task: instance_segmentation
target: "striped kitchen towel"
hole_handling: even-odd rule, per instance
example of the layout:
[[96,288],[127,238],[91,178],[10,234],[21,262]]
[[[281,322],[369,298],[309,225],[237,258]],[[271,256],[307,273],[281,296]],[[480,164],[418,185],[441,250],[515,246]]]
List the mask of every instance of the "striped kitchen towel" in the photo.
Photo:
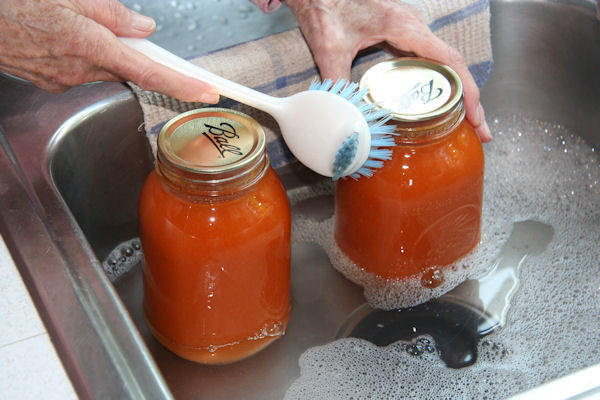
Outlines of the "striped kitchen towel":
[[[194,58],[190,61],[214,73],[264,93],[276,96],[287,96],[307,89],[311,81],[319,75],[310,51],[298,28],[285,32],[241,44]],[[480,88],[486,83],[493,66],[490,38],[490,21],[489,0],[410,0],[418,8],[434,33],[461,53],[467,62],[471,72]],[[155,155],[156,149],[156,139],[159,131],[166,122],[180,113],[207,106],[201,103],[186,103],[158,93],[142,90],[134,84],[130,84],[139,101],[144,115],[145,132]],[[276,123],[269,115],[223,97],[217,107],[234,108],[251,116],[263,126],[267,135],[268,150],[274,169],[292,161],[293,157],[282,140]],[[381,51],[363,53],[353,63],[352,80],[357,81],[369,67],[393,56]]]

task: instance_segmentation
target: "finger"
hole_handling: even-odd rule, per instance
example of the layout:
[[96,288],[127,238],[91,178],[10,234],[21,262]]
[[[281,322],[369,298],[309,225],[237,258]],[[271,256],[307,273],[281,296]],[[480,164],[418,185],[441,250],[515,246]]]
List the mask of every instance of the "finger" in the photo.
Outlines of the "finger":
[[93,79],[90,75],[98,70],[104,70],[118,77],[121,81],[128,80],[147,90],[157,91],[184,101],[196,101],[213,104],[218,102],[219,97],[218,93],[213,87],[202,81],[185,76],[159,64],[130,48],[118,40],[114,33],[102,25],[94,22],[90,19],[86,19],[84,25],[79,31],[85,34],[73,39],[75,43],[73,53],[78,55],[73,62],[81,62],[81,68],[72,68],[72,77],[66,78],[75,81],[88,82]]
[[347,42],[343,34],[340,34],[341,30],[330,27],[324,27],[324,29],[318,32],[307,32],[306,37],[308,44],[312,51],[314,60],[319,69],[322,80],[329,78],[336,82],[339,79],[350,79],[351,72],[350,69],[354,56],[346,46]]
[[[309,6],[301,2],[289,1],[288,5],[296,17],[305,40],[309,47],[322,79],[331,79],[335,81],[339,79],[349,79],[351,63],[354,55],[349,50],[349,46],[352,46],[352,40],[346,37],[346,31],[344,27],[344,20],[321,5]],[[338,10],[344,10],[341,6]]]
[[352,56],[351,58],[346,54],[335,55],[327,52],[315,52],[314,56],[315,62],[318,66],[321,77],[323,80],[330,79],[334,81],[334,82],[340,79],[350,80],[351,73],[350,68]]
[[146,90],[156,91],[184,101],[194,101],[214,104],[218,102],[219,96],[217,90],[205,82],[179,73],[152,60],[115,39],[112,45],[107,48],[108,59],[104,67],[126,80],[131,81]]
[[483,107],[479,104],[478,110],[480,114],[480,119],[481,123],[479,126],[475,127],[475,130],[482,142],[488,142],[492,140],[492,136],[488,125],[485,119],[485,115]]
[[106,27],[117,36],[132,37],[146,37],[153,33],[156,27],[156,23],[151,17],[145,16],[127,8],[117,0],[108,0],[104,1],[82,1],[77,3],[80,12],[85,16]]

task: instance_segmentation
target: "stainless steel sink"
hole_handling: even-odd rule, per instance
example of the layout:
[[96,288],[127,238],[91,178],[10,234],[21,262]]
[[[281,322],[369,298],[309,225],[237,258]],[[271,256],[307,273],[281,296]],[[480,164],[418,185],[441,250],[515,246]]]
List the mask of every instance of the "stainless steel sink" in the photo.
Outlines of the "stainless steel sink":
[[[152,338],[141,313],[141,281],[138,267],[113,284],[105,275],[101,263],[116,245],[137,236],[137,199],[144,179],[153,166],[152,156],[141,130],[143,119],[138,103],[127,87],[120,84],[95,84],[79,87],[61,95],[50,95],[22,82],[0,76],[0,201],[0,230],[29,289],[78,394],[83,398],[280,398],[299,373],[298,358],[305,349],[331,341],[350,314],[364,303],[361,289],[330,268],[326,253],[316,245],[296,244],[293,251],[293,283],[294,309],[286,335],[260,354],[228,367],[206,367],[184,361],[169,353]],[[600,25],[593,2],[492,0],[492,23],[495,70],[481,97],[487,113],[518,113],[541,120],[562,122],[595,147],[600,146]],[[297,164],[277,170],[289,189],[321,180]],[[297,207],[293,212],[308,213],[318,209],[317,219],[333,211],[331,197],[323,196],[307,207]]]

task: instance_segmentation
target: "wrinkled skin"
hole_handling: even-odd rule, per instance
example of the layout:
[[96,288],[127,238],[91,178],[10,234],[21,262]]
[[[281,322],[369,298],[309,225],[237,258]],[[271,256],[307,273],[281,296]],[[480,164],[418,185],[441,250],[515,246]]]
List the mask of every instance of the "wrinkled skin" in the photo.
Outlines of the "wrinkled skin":
[[151,18],[142,16],[128,9],[116,0],[0,0],[0,70],[28,80],[37,86],[51,92],[61,92],[85,82],[102,81],[133,81],[143,88],[158,91],[185,100],[197,100],[214,103],[219,99],[216,91],[209,85],[179,74],[134,52],[119,42],[116,36],[146,37],[154,32],[155,24]]
[[[157,91],[185,101],[199,101],[212,104],[218,101],[218,93],[210,85],[174,72],[129,49],[118,41],[117,36],[146,37],[154,33],[155,25],[153,20],[128,9],[117,0],[0,0],[0,70],[23,78],[48,91],[61,92],[85,82],[102,81],[132,81],[144,89]],[[349,78],[351,62],[360,50],[375,45],[383,46],[394,55],[411,54],[440,61],[455,69],[463,81],[467,119],[473,124],[482,142],[491,138],[479,100],[479,91],[461,55],[431,32],[416,9],[400,1],[388,0],[286,0],[287,4],[295,15],[320,71],[322,78]]]
[[464,100],[467,118],[475,128],[481,140],[486,142],[492,139],[484,115],[484,111],[479,101],[479,90],[462,56],[455,50],[432,33],[417,10],[411,5],[395,0],[287,0],[286,3],[296,16],[305,39],[311,49],[322,78],[350,78],[350,65],[359,51],[374,45],[379,45],[395,55],[415,55],[436,60],[453,68],[461,78],[464,88]]

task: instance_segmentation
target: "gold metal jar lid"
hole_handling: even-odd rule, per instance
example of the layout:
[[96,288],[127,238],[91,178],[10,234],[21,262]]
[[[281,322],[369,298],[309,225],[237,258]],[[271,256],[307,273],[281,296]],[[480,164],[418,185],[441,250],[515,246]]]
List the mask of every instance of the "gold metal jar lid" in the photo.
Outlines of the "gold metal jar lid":
[[377,104],[381,108],[391,111],[393,120],[403,122],[423,122],[443,116],[455,109],[462,102],[463,92],[462,82],[454,70],[447,66],[433,61],[420,58],[407,57],[385,61],[370,68],[363,76],[360,82],[360,88],[368,90],[364,100],[371,104]]
[[158,158],[162,173],[169,178],[174,174],[188,181],[217,183],[235,179],[250,174],[257,169],[262,170],[266,160],[266,142],[264,130],[254,119],[238,111],[220,108],[205,108],[185,112],[170,120],[161,130],[158,136]]

